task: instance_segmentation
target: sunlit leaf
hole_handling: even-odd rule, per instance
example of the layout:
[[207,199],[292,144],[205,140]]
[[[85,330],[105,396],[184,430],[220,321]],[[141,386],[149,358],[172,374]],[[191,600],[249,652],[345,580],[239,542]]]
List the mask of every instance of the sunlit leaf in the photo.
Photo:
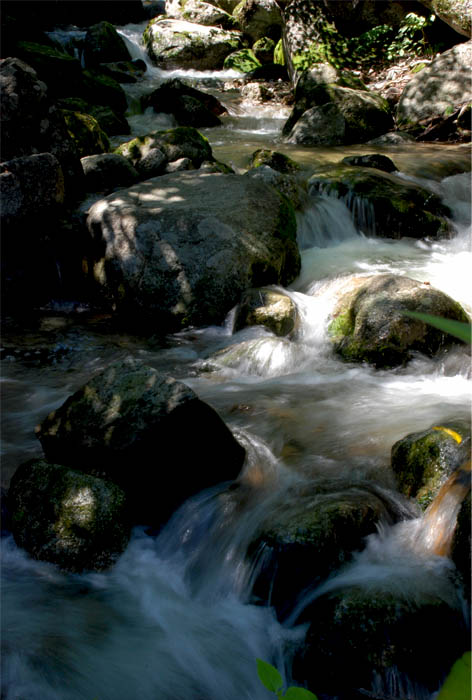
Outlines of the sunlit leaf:
[[284,700],[317,700],[317,696],[310,691],[306,689],[298,687],[292,686],[287,689],[287,690],[284,696]]
[[422,321],[467,343],[471,344],[472,334],[472,327],[470,323],[460,322],[458,321],[419,312],[404,312],[406,316]]
[[438,695],[436,700],[470,700],[471,696],[471,651],[465,653],[462,657],[455,662]]
[[272,692],[277,693],[283,687],[283,680],[281,675],[277,669],[269,663],[257,658],[257,669],[259,678],[265,687]]

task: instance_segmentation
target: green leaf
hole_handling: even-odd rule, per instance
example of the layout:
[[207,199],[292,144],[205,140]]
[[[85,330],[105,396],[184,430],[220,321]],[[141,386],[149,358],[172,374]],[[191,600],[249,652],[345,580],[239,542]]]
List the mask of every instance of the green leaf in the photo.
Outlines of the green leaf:
[[266,688],[272,692],[276,693],[283,687],[283,680],[281,675],[277,669],[269,663],[257,658],[256,658],[258,675],[260,680]]
[[428,314],[417,312],[404,312],[406,316],[423,321],[424,322],[469,344],[472,342],[472,328],[471,324]]
[[292,686],[287,689],[287,690],[284,696],[284,700],[317,700],[317,696],[310,691],[306,689],[298,687]]
[[471,651],[465,653],[462,657],[455,662],[440,691],[436,700],[470,700],[471,694]]

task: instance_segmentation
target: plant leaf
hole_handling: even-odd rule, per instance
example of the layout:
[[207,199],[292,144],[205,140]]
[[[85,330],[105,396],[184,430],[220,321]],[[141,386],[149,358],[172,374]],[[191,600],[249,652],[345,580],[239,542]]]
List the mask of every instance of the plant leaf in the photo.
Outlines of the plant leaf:
[[260,680],[266,688],[272,692],[276,693],[283,687],[283,680],[281,675],[275,667],[269,663],[257,658],[256,658],[258,675]]
[[457,338],[465,342],[470,344],[472,340],[472,325],[469,323],[462,322],[419,312],[404,312],[405,315],[414,319],[420,320],[431,325],[436,328]]
[[292,686],[287,689],[287,690],[284,696],[284,700],[317,700],[317,696],[310,691],[306,689],[298,687]]
[[440,691],[436,700],[470,700],[471,694],[471,651],[465,653],[462,657],[455,662]]

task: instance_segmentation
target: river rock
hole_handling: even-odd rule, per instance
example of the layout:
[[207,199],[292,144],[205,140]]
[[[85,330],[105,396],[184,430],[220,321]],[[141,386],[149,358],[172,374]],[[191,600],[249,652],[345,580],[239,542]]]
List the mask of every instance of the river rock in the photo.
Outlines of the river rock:
[[453,538],[451,550],[451,557],[455,564],[461,576],[463,583],[465,595],[470,605],[471,597],[471,554],[472,550],[471,535],[472,530],[471,521],[471,515],[472,511],[471,502],[471,495],[469,491],[468,495],[464,500],[460,508],[457,518],[457,523]]
[[144,109],[150,106],[158,113],[172,113],[180,126],[209,127],[220,125],[219,115],[227,113],[226,109],[217,98],[210,94],[192,87],[177,78],[165,82],[149,95],[142,99],[142,104]]
[[392,522],[393,514],[385,500],[365,485],[354,486],[326,481],[287,491],[283,503],[273,507],[270,515],[261,527],[261,532],[250,548],[250,553],[255,559],[255,566],[258,573],[254,588],[254,595],[277,608],[280,617],[289,612],[299,599],[301,593],[309,587],[313,587],[335,570],[350,560],[353,553],[364,548],[364,538],[376,531],[379,522]]
[[267,149],[258,149],[251,155],[250,167],[254,168],[266,165],[272,169],[281,172],[279,173],[292,174],[297,173],[302,168],[299,164],[288,156],[279,152]]
[[443,117],[456,111],[459,107],[472,101],[472,88],[470,80],[470,75],[472,63],[472,40],[457,45],[440,55],[424,68],[406,85],[401,96],[397,110],[397,123],[405,128],[413,126],[424,120],[436,117]]
[[339,164],[327,166],[315,172],[309,181],[309,191],[316,193],[323,193],[341,198],[353,212],[354,221],[364,234],[397,239],[402,237],[421,238],[428,236],[434,238],[449,237],[451,233],[451,226],[447,218],[451,213],[436,195],[418,185],[391,174],[376,169]]
[[189,387],[136,360],[129,359],[111,364],[95,376],[47,417],[36,430],[47,459],[99,476],[103,476],[120,485],[130,499],[134,523],[154,525],[163,523],[182,502],[199,491],[222,482],[235,479],[238,475],[245,457],[245,451],[213,408],[199,399]]
[[[357,586],[322,596],[305,610],[298,621],[310,623],[305,642],[294,660],[293,675],[295,680],[329,697],[355,698],[364,696],[359,688],[379,698],[378,688],[391,688],[392,678],[404,680],[410,688],[418,688],[413,697],[437,690],[454,662],[470,647],[469,635],[456,599],[450,605],[438,593],[415,590],[410,595],[384,590],[373,581],[364,589]],[[343,661],[341,674],[339,664],[341,657]],[[380,697],[387,697],[382,690]]]
[[298,321],[297,308],[290,296],[275,288],[259,288],[246,290],[236,308],[233,326],[233,333],[247,326],[258,325],[264,326],[278,336],[287,336],[294,332]]
[[149,56],[158,67],[163,69],[184,68],[190,68],[198,70],[217,70],[222,68],[226,56],[242,47],[241,33],[196,24],[182,20],[162,19],[158,17],[149,23],[144,33],[143,38]]
[[283,196],[288,200],[295,210],[301,210],[308,202],[306,183],[293,175],[281,173],[273,169],[267,165],[261,165],[256,168],[249,170],[245,174],[246,177],[263,182],[273,187]]
[[169,18],[180,19],[200,25],[218,27],[225,29],[238,29],[239,27],[236,19],[229,13],[217,5],[217,3],[208,3],[201,0],[166,0],[166,16]]
[[118,33],[112,24],[105,21],[90,26],[85,36],[83,54],[85,65],[88,67],[94,67],[102,63],[108,63],[118,61],[130,61],[131,57],[124,40]]
[[[50,153],[41,153],[17,158],[0,164],[1,201],[0,216],[3,225],[8,224],[15,230],[17,235],[21,233],[17,230],[25,222],[49,212],[52,220],[57,213],[59,205],[64,204],[64,178],[60,164],[56,158]],[[23,249],[23,255],[28,252]]]
[[109,152],[110,143],[107,135],[100,126],[97,120],[90,115],[69,110],[62,110],[67,129],[80,158],[90,155]]
[[117,154],[109,153],[104,153],[87,156],[80,159],[83,168],[85,179],[85,188],[87,192],[103,192],[108,193],[118,187],[126,187],[131,185],[138,181],[139,175],[137,171],[125,157]]
[[18,45],[18,56],[35,70],[40,80],[46,82],[49,96],[58,97],[69,96],[74,88],[82,82],[82,66],[78,59],[59,49],[41,43],[21,41]]
[[433,426],[426,430],[412,433],[393,444],[391,452],[391,465],[396,477],[400,491],[410,498],[414,498],[424,510],[434,500],[443,484],[447,481],[448,477],[467,460],[466,448],[470,443],[470,425],[463,422],[446,423]]
[[268,37],[262,37],[255,42],[252,47],[252,50],[258,61],[262,64],[272,64],[274,61],[274,55],[276,44],[274,40]]
[[244,48],[230,54],[226,57],[223,66],[224,70],[234,70],[243,73],[249,73],[262,65],[255,55],[252,49]]
[[331,85],[323,85],[317,92],[316,98],[317,102],[296,118],[300,109],[300,105],[296,105],[283,130],[287,136],[285,140],[289,143],[311,145],[339,145],[365,142],[388,131],[393,125],[393,121],[387,101],[379,95],[369,91]]
[[369,167],[386,172],[394,172],[398,170],[392,160],[386,156],[381,154],[366,154],[368,155],[352,156],[348,156],[342,159],[341,163],[352,166]]
[[8,497],[11,514],[11,525],[15,542],[34,558],[51,562],[63,569],[75,572],[106,569],[113,564],[126,547],[130,534],[130,521],[125,494],[121,488],[113,483],[58,464],[49,463],[44,460],[33,460],[20,466],[12,477]]
[[244,34],[250,39],[252,44],[263,37],[268,37],[277,40],[280,38],[282,27],[282,16],[279,6],[275,0],[241,0],[233,11],[233,15],[237,20]]
[[243,176],[189,172],[155,178],[109,196],[93,205],[88,215],[88,227],[94,237],[96,253],[94,268],[96,281],[116,304],[117,311],[136,322],[141,316],[162,332],[184,326],[221,323],[229,311],[239,300],[241,292],[249,287],[267,284],[288,284],[300,271],[300,258],[296,240],[296,224],[294,211],[290,204],[270,186]]
[[205,161],[212,161],[213,157],[210,145],[207,139],[193,127],[178,127],[173,129],[154,132],[145,136],[135,138],[123,144],[116,149],[116,153],[127,158],[140,173],[147,178],[164,173],[166,163],[177,161],[182,158],[186,158],[190,160],[194,168],[198,168]]
[[454,29],[458,33],[470,38],[471,33],[472,4],[471,0],[420,0],[421,4],[433,12],[443,21]]
[[420,352],[430,356],[458,341],[451,336],[417,319],[410,318],[404,314],[410,311],[421,312],[465,322],[470,321],[460,305],[441,291],[415,280],[391,274],[382,274],[369,277],[353,277],[344,289],[342,295],[334,309],[328,330],[335,351],[347,361],[367,362],[379,368],[399,366],[409,360],[414,352]]

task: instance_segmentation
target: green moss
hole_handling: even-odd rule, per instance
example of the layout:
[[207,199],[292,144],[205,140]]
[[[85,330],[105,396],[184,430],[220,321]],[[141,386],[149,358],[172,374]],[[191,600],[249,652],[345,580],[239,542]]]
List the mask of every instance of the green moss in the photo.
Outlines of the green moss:
[[252,49],[241,49],[232,53],[225,58],[223,67],[226,71],[232,69],[244,73],[251,72],[262,65],[255,55]]
[[101,128],[96,119],[90,115],[66,110],[62,110],[68,132],[74,143],[78,151],[79,157],[100,153],[108,152],[110,148],[109,138]]
[[280,39],[276,45],[274,51],[274,55],[273,59],[274,63],[280,65],[284,66],[285,64],[285,56],[284,52],[282,39]]
[[278,172],[285,173],[294,173],[300,170],[300,165],[289,157],[282,153],[281,153],[267,149],[259,149],[253,153],[250,163],[251,167],[259,167],[263,165],[267,165]]
[[328,332],[332,339],[337,339],[352,335],[354,331],[354,318],[351,311],[347,311],[336,316],[331,322],[328,327]]

